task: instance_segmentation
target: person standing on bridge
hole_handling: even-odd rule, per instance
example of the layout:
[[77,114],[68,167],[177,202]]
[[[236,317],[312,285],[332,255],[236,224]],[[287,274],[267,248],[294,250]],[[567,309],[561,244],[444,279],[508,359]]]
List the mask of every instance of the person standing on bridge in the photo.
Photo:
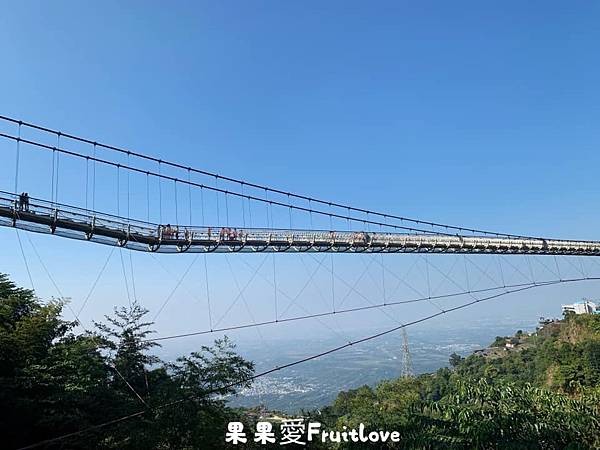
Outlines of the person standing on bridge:
[[170,224],[167,224],[164,230],[163,234],[166,239],[171,239],[173,232],[172,228]]
[[19,211],[21,211],[23,210],[24,202],[24,198],[25,194],[23,191],[19,196],[19,198],[17,202]]
[[22,192],[19,196],[18,205],[18,209],[21,211],[28,211],[29,209],[29,198],[28,193],[24,192]]

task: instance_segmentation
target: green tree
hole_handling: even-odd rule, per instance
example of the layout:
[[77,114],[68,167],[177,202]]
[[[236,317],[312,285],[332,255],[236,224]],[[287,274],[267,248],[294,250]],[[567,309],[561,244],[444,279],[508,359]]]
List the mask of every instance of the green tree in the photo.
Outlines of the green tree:
[[[363,422],[370,430],[384,429],[399,431],[403,440],[396,445],[389,443],[383,444],[378,448],[424,449],[541,449],[583,449],[600,448],[600,382],[598,374],[600,363],[600,317],[596,315],[579,315],[559,323],[554,323],[552,332],[527,337],[528,347],[509,352],[499,352],[489,357],[474,355],[462,358],[452,354],[449,368],[443,368],[432,374],[425,374],[408,380],[400,379],[381,383],[375,388],[366,387],[340,394],[331,407],[321,417],[328,427],[339,430],[342,426],[354,427]],[[351,443],[339,443],[336,448],[363,448]],[[507,337],[497,337],[496,344],[504,343]]]
[[461,362],[464,358],[463,358],[459,355],[457,353],[453,353],[450,355],[449,362],[450,366],[453,367],[457,367]]
[[149,339],[152,323],[142,321],[147,311],[134,303],[130,308],[115,309],[114,317],[107,316],[105,324],[97,323],[103,348],[109,352],[109,362],[114,369],[112,389],[120,395],[119,416],[145,411],[143,415],[118,426],[103,443],[107,448],[130,449],[163,448],[172,449],[217,448],[223,444],[223,437],[228,421],[234,418],[234,412],[226,407],[225,398],[250,385],[254,369],[253,363],[246,361],[234,352],[235,346],[227,337],[216,341],[214,347],[205,346],[185,357],[180,357],[173,363],[165,363],[149,353],[157,344]]
[[0,431],[3,437],[3,447],[12,448],[58,435],[69,433],[103,420],[103,412],[97,408],[99,404],[98,399],[109,399],[107,365],[97,346],[89,335],[75,335],[71,333],[76,323],[64,321],[61,317],[63,302],[53,301],[43,304],[35,297],[32,291],[16,287],[6,276],[0,274],[0,399],[3,406],[0,410]]
[[48,444],[46,448],[97,449],[177,449],[218,448],[222,446],[227,420],[241,420],[236,412],[226,407],[226,398],[251,383],[254,366],[235,353],[233,343],[227,338],[216,341],[213,347],[203,346],[197,351],[172,363],[164,363],[150,352],[158,345],[149,339],[152,323],[142,321],[147,311],[136,304],[129,308],[120,308],[103,323],[96,323],[97,332],[77,332],[76,325],[61,318],[63,302],[53,300],[44,304],[29,290],[19,288],[4,275],[0,275],[0,427],[3,448],[16,448],[82,430],[110,420],[135,414],[126,420],[54,443]]

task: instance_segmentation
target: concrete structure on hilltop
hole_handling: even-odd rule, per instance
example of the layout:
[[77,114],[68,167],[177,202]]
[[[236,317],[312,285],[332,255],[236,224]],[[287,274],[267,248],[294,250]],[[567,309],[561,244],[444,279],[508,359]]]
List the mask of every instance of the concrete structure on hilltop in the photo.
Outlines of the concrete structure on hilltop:
[[562,305],[562,313],[571,312],[577,314],[600,314],[600,306],[593,302],[584,298],[582,301],[576,302],[572,304]]

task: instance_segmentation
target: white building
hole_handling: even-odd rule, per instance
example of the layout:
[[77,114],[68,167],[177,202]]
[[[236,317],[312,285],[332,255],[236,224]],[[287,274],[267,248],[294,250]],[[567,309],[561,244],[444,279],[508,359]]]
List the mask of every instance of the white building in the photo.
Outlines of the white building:
[[595,314],[600,312],[600,307],[593,302],[588,300],[584,300],[570,304],[566,305],[562,305],[562,309],[563,313],[567,312],[571,312],[577,314]]

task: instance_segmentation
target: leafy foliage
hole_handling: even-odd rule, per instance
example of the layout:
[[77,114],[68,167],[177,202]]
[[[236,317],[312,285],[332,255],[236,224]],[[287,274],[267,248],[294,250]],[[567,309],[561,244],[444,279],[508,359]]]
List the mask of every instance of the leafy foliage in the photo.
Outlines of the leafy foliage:
[[253,365],[236,354],[232,342],[226,339],[216,341],[214,347],[204,347],[186,357],[181,357],[174,363],[164,363],[150,353],[157,344],[149,340],[151,323],[142,321],[148,311],[135,304],[130,308],[120,308],[103,323],[96,323],[96,332],[76,333],[76,324],[61,319],[63,304],[54,300],[43,305],[31,291],[19,288],[4,275],[0,275],[0,400],[3,407],[0,411],[0,432],[2,436],[2,448],[16,448],[80,430],[117,418],[142,412],[132,418],[92,432],[75,436],[64,442],[48,443],[45,448],[166,449],[219,448],[223,441],[223,433],[234,414],[226,405],[223,397],[246,385],[254,370]]
[[[101,323],[96,323],[94,332],[77,332],[76,324],[61,319],[63,304],[54,300],[43,304],[31,291],[17,287],[5,275],[0,275],[0,419],[3,448],[16,448],[57,436],[75,432],[121,417],[130,418],[60,442],[49,442],[45,448],[156,449],[224,448],[223,434],[229,420],[242,420],[240,411],[228,409],[225,398],[248,385],[254,370],[253,364],[236,355],[233,343],[225,338],[166,364],[150,352],[158,345],[150,339],[152,322],[143,322],[147,311],[138,305],[117,309]],[[435,449],[600,449],[600,316],[567,315],[562,323],[553,325],[531,337],[519,332],[514,338],[498,337],[495,343],[502,348],[507,341],[516,345],[515,349],[496,348],[487,357],[450,355],[450,368],[442,368],[435,373],[383,382],[375,387],[365,386],[339,394],[332,406],[307,414],[326,428],[340,430],[364,424],[367,432],[379,430],[400,431],[401,443],[386,442],[370,448]],[[364,443],[334,443],[334,448],[364,448]],[[250,440],[245,448],[261,448]],[[324,444],[312,442],[312,448],[324,448]]]
[[[450,358],[451,369],[443,368],[435,373],[383,382],[373,389],[367,386],[340,394],[333,404],[314,416],[332,429],[355,428],[362,422],[369,431],[381,430],[399,430],[403,442],[382,444],[381,448],[424,449],[585,449],[600,448],[600,316],[582,315],[568,317],[550,332],[527,337],[527,345],[512,351],[499,349],[487,357],[475,355],[464,358],[454,354]],[[521,332],[514,338],[498,337],[492,346],[503,345],[507,341],[517,344],[525,335]],[[362,448],[356,443],[339,443],[337,448]]]

